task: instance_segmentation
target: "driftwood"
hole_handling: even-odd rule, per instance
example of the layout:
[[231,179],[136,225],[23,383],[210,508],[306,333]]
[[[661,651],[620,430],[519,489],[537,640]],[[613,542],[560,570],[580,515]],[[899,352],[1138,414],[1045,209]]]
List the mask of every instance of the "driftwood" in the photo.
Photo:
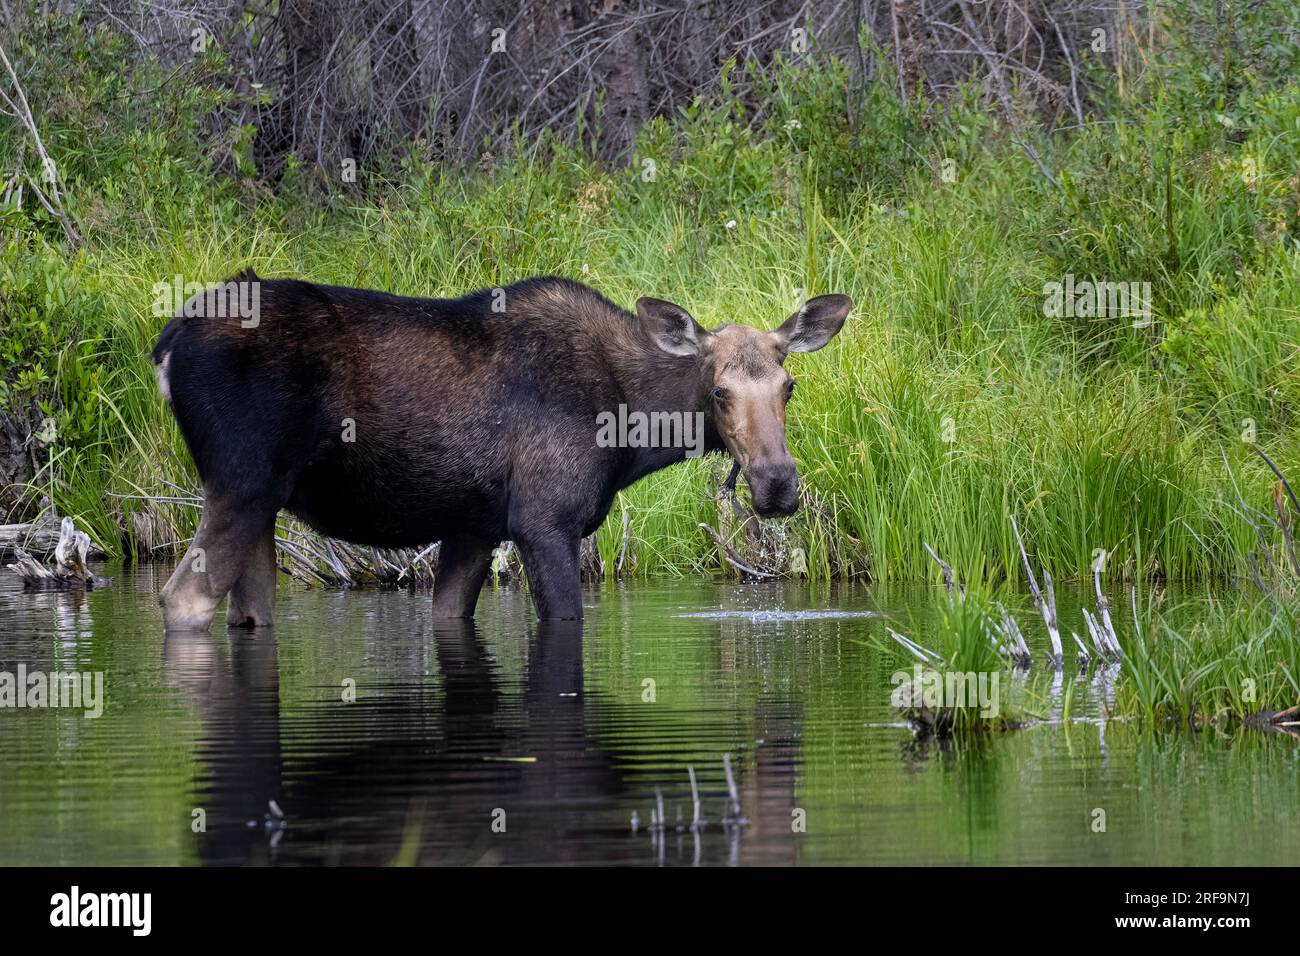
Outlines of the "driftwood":
[[891,628],[887,627],[887,631],[894,640],[916,657],[923,663],[928,664],[932,662],[939,664],[945,663],[942,657],[936,653],[920,645]]
[[1114,655],[1118,658],[1123,658],[1123,652],[1119,643],[1117,633],[1111,619],[1109,608],[1109,603],[1102,590],[1100,576],[1100,561],[1094,568],[1094,586],[1097,599],[1099,630],[1107,640]]
[[[0,524],[0,558],[15,557],[20,549],[30,555],[41,558],[53,555],[59,543],[61,535],[61,524],[57,517],[46,517],[38,521],[26,523]],[[87,555],[97,557],[103,555],[102,550],[90,542]]]
[[[1043,589],[1039,587],[1016,521],[1012,515],[1011,524],[1024,565],[1030,592],[1045,623],[1052,647],[1049,663],[1059,670],[1062,664],[1064,653],[1057,613],[1053,581],[1049,572],[1043,568]],[[1097,611],[1093,615],[1086,607],[1081,609],[1088,635],[1098,658],[1103,661],[1117,661],[1125,658],[1110,613],[1110,607],[1100,585],[1100,561],[1094,569],[1094,588],[1097,599]],[[1028,667],[1032,662],[1030,650],[1016,619],[999,603],[998,608],[1001,620],[996,624],[996,633],[986,630],[990,641],[1018,667]],[[943,570],[950,603],[954,601],[954,576],[951,568],[928,543],[923,542],[925,549]],[[1070,635],[1078,648],[1078,662],[1086,667],[1092,659],[1092,652],[1078,634],[1071,630]],[[1136,613],[1136,593],[1134,588],[1134,625],[1140,635]],[[910,641],[903,645],[916,654]],[[955,597],[962,597],[959,585]]]
[[52,554],[58,544],[60,532],[58,524],[52,521],[0,525],[0,556],[8,557],[16,555],[20,550],[26,553],[41,556]]
[[1124,655],[1117,638],[1104,622],[1109,620],[1109,615],[1104,619],[1099,615],[1090,614],[1085,606],[1081,611],[1087,630],[1100,659],[1104,661],[1115,661],[1122,660]]
[[[985,625],[984,632],[994,647],[1001,653],[1007,655],[1018,668],[1028,668],[1032,663],[1032,656],[1019,625],[1005,607],[999,604],[1000,621],[996,625],[996,634]],[[965,600],[964,588],[955,578],[952,568],[927,542],[922,542],[926,551],[942,570],[950,606],[954,606],[955,600]],[[926,649],[890,630],[891,635],[916,655],[917,651],[912,648]],[[1055,615],[1054,594],[1051,607],[1053,619]]]
[[52,567],[47,567],[24,549],[15,547],[16,560],[7,567],[21,577],[28,588],[92,588],[104,585],[107,581],[92,574],[88,567],[88,558],[90,551],[90,540],[87,534],[77,530],[72,520],[66,517],[61,520],[59,536],[54,548],[54,562]]
[[777,576],[774,572],[754,568],[747,565],[740,560],[740,556],[726,543],[721,534],[705,523],[700,523],[699,527],[705,531],[710,536],[723,552],[723,556],[727,562],[746,574],[759,579],[773,578]]
[[1057,620],[1053,587],[1050,576],[1044,567],[1044,577],[1048,595],[1046,599],[1037,582],[1014,516],[1012,514],[1011,523],[1026,571],[1028,586],[1046,625],[1052,649],[1049,661],[1059,669],[1063,660],[1063,650]]
[[[949,564],[943,560],[931,546],[927,542],[923,542],[923,546],[927,552],[940,567],[943,574],[946,589],[950,606],[954,600],[954,575],[953,570]],[[964,599],[964,588],[961,593]]]
[[1018,668],[1028,668],[1032,663],[1032,656],[1022,631],[1014,617],[1009,613],[1003,605],[998,603],[997,607],[1001,617],[1001,621],[998,627],[1003,639],[1000,643],[990,635],[990,639],[1005,653],[1009,656]]
[[1244,718],[1246,724],[1260,730],[1285,732],[1294,736],[1300,736],[1300,704],[1278,711],[1261,710]]
[[[61,520],[49,507],[38,520],[32,522],[0,524],[0,558],[15,557],[20,550],[38,558],[45,558],[54,555],[62,534]],[[105,552],[91,541],[88,546],[88,557],[102,557]]]

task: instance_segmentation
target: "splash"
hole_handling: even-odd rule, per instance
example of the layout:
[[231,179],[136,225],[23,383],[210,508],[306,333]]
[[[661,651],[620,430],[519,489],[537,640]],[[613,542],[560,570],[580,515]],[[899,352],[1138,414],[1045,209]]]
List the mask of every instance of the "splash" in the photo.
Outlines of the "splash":
[[720,620],[748,620],[755,623],[822,620],[854,618],[872,618],[881,616],[875,611],[858,611],[805,609],[801,610],[723,610],[683,613],[672,616],[679,618],[686,618]]

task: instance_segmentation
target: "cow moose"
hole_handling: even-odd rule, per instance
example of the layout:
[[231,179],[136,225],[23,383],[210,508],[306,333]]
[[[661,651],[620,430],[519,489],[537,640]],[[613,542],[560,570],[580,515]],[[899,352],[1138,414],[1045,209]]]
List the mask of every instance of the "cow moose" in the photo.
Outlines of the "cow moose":
[[[197,535],[159,596],[167,628],[206,629],[227,593],[229,626],[271,625],[276,591],[275,521],[284,508],[324,535],[381,548],[411,547],[442,541],[432,600],[435,618],[471,618],[496,545],[508,538],[518,546],[537,613],[543,619],[581,619],[579,545],[604,521],[618,490],[695,452],[728,451],[749,483],[753,508],[761,516],[789,515],[798,508],[798,475],[785,438],[786,405],[795,387],[783,364],[789,353],[818,350],[839,332],[853,304],[846,295],[811,298],[771,333],[738,323],[705,330],[684,308],[660,299],[640,298],[633,315],[581,283],[555,277],[535,278],[453,299],[412,298],[288,279],[263,279],[247,270],[226,285],[252,284],[254,310],[213,309],[214,296],[195,297],[165,326],[152,353],[161,393],[169,403],[202,481],[205,503]],[[670,442],[598,442],[596,420],[616,410],[691,416],[702,425],[695,450]]]

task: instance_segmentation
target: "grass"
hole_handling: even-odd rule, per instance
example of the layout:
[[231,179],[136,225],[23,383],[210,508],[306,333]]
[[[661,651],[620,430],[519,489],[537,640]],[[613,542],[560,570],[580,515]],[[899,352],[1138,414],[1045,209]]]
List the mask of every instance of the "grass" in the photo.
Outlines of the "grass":
[[1176,615],[1191,622],[1181,628],[1170,623],[1167,616],[1149,611],[1144,630],[1125,641],[1124,679],[1118,684],[1116,706],[1120,712],[1136,715],[1152,722],[1171,720],[1201,725],[1245,718],[1263,711],[1283,710],[1300,702],[1300,610],[1293,598],[1285,601],[1271,595],[1198,601],[1193,608],[1181,608]]
[[[1300,702],[1300,606],[1292,589],[1282,586],[1262,593],[1232,589],[1199,593],[1164,606],[1163,592],[1156,589],[1131,621],[1111,608],[1125,658],[1117,666],[1094,659],[1082,667],[1075,666],[1076,648],[1068,631],[1080,630],[1070,617],[1063,620],[1065,660],[1055,675],[1062,686],[1051,692],[1045,684],[1055,673],[1047,660],[1042,622],[1017,589],[976,584],[954,603],[936,601],[937,615],[898,627],[921,647],[920,682],[909,676],[909,684],[922,689],[940,684],[947,675],[997,676],[998,712],[989,715],[966,703],[927,703],[905,696],[899,710],[921,735],[972,739],[994,731],[1008,730],[1053,711],[1068,722],[1075,683],[1090,683],[1105,668],[1114,693],[1104,716],[1130,718],[1151,729],[1181,727],[1233,729],[1247,723],[1268,727],[1280,711],[1292,711]],[[1011,660],[999,651],[990,636],[1002,643],[1001,625],[1009,608],[1036,654],[1033,665],[1013,676]],[[880,637],[872,645],[910,676],[918,666],[918,652]],[[1275,718],[1296,721],[1295,715]]]
[[[682,302],[705,324],[739,321],[774,327],[805,295],[840,290],[859,302],[842,336],[823,352],[790,360],[801,387],[791,410],[790,438],[813,504],[788,526],[809,555],[810,576],[869,574],[878,579],[934,578],[921,541],[932,540],[974,577],[1015,580],[1020,572],[1004,516],[1016,511],[1043,562],[1062,578],[1085,574],[1097,548],[1113,552],[1112,576],[1201,578],[1228,573],[1249,529],[1215,504],[1226,486],[1219,449],[1226,446],[1248,488],[1261,496],[1266,476],[1218,422],[1223,405],[1241,406],[1235,382],[1199,412],[1185,400],[1186,379],[1135,363],[1089,361],[1079,341],[1052,327],[1020,290],[1051,278],[1050,267],[1003,254],[1007,242],[993,224],[936,208],[911,218],[865,214],[799,225],[795,202],[785,214],[726,223],[735,213],[724,203],[712,217],[674,202],[624,196],[641,185],[615,184],[599,169],[575,169],[572,188],[552,190],[533,167],[497,179],[401,189],[386,206],[354,209],[321,226],[283,228],[257,215],[232,223],[156,225],[131,238],[86,250],[87,268],[101,289],[102,328],[93,356],[107,371],[93,395],[100,412],[92,442],[62,452],[55,501],[91,524],[101,542],[113,549],[178,540],[192,531],[192,510],[118,503],[106,494],[164,494],[163,480],[196,488],[190,464],[156,388],[147,355],[163,319],[150,314],[151,285],[168,276],[218,278],[251,264],[263,275],[290,275],[419,295],[448,295],[538,272],[577,276],[624,304],[649,293]],[[707,461],[679,466],[624,492],[601,538],[603,553],[614,553],[627,509],[635,573],[691,573],[719,562],[698,524],[718,522],[711,491],[720,465]],[[1294,256],[1279,261],[1261,295],[1276,303],[1300,293]],[[1295,461],[1295,440],[1252,408],[1276,460]],[[1279,342],[1292,319],[1276,304],[1258,320]],[[1283,346],[1274,343],[1264,374],[1290,385]],[[590,208],[584,199],[599,186],[611,203]],[[946,200],[959,210],[970,198],[959,192]]]
[[[217,173],[197,148],[202,102],[104,121],[105,110],[129,109],[130,97],[68,94],[46,122],[86,244],[69,256],[40,210],[0,208],[0,224],[15,238],[0,251],[7,328],[0,332],[0,406],[53,422],[58,436],[38,446],[34,490],[79,519],[111,554],[164,552],[194,532],[195,508],[128,498],[199,486],[190,463],[146,358],[165,317],[151,311],[155,282],[219,280],[242,269],[418,295],[452,295],[545,272],[577,277],[626,306],[645,293],[679,301],[707,325],[736,321],[772,328],[811,294],[847,292],[858,304],[842,335],[824,351],[789,362],[801,384],[790,412],[790,443],[805,479],[805,508],[780,529],[810,579],[939,580],[921,544],[929,540],[972,580],[1018,582],[1021,572],[1007,517],[1015,513],[1038,560],[1061,582],[1086,576],[1096,553],[1107,550],[1106,580],[1209,580],[1239,575],[1252,530],[1229,508],[1224,453],[1253,506],[1267,501],[1273,478],[1247,451],[1257,441],[1283,469],[1298,474],[1300,227],[1300,91],[1289,74],[1257,82],[1216,119],[1194,54],[1150,50],[1151,70],[1103,106],[1106,120],[1036,143],[1062,188],[1053,187],[972,94],[940,107],[897,102],[887,85],[855,89],[841,63],[789,65],[755,106],[716,95],[644,128],[628,167],[609,167],[558,143],[529,144],[470,173],[432,166],[413,154],[363,172],[361,185],[327,196],[307,191],[293,174],[276,185]],[[713,491],[725,466],[710,460],[679,465],[622,493],[595,546],[608,570],[625,550],[624,575],[689,574],[728,568],[700,524],[724,525]],[[1045,316],[1043,287],[1066,276],[1153,284],[1152,324]],[[51,86],[110,75],[112,90],[131,82],[76,51],[78,69]],[[0,133],[0,155],[17,154],[16,131]],[[942,158],[955,159],[956,181],[940,176]],[[96,150],[80,149],[93,120]]]
[[[938,622],[925,632],[921,649],[910,654],[927,658],[922,664],[909,660],[914,677],[895,692],[895,700],[906,719],[916,728],[920,736],[974,738],[992,731],[1014,729],[1042,708],[1037,687],[1012,678],[1008,660],[994,640],[1004,643],[1003,624],[1006,614],[994,588],[977,584],[956,594],[942,605]],[[935,688],[945,687],[940,695]]]

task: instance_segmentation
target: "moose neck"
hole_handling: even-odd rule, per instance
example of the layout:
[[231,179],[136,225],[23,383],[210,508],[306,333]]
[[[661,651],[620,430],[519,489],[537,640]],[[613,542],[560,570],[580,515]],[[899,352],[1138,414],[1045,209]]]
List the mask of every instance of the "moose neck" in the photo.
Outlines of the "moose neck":
[[648,445],[631,445],[626,449],[628,457],[620,485],[624,487],[647,475],[694,455],[722,449],[723,445],[709,414],[705,413],[712,372],[696,358],[675,356],[655,349],[641,352],[634,361],[617,363],[616,370],[629,422],[647,423],[647,437],[660,427],[676,437],[690,440]]

